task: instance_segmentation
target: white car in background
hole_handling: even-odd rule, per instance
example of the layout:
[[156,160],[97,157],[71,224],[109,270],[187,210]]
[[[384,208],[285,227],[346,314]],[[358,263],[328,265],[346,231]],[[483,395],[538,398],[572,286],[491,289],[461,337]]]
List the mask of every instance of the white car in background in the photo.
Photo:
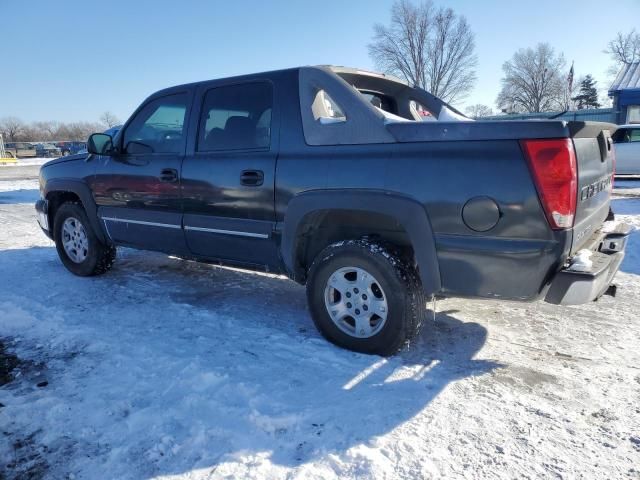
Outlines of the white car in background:
[[613,140],[614,144],[616,161],[616,175],[640,175],[640,124],[621,125],[613,136]]

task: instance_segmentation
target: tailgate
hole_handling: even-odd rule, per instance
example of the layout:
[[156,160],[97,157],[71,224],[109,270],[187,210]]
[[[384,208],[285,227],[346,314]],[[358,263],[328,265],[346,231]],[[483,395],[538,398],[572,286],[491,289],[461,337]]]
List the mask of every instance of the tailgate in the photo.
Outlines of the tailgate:
[[578,183],[577,201],[571,253],[575,252],[581,248],[601,225],[608,215],[613,182],[614,166],[614,156],[611,136],[617,128],[614,124],[594,122],[569,122],[568,126],[575,150],[577,163]]

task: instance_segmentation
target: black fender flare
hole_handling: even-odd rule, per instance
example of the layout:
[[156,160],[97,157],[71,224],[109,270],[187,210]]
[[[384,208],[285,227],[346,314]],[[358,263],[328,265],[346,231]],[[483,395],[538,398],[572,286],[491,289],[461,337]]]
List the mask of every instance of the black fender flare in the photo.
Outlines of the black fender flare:
[[307,215],[324,210],[355,210],[383,214],[395,219],[407,232],[415,254],[424,291],[429,296],[441,291],[441,280],[434,236],[430,221],[424,206],[414,199],[401,195],[382,191],[362,189],[336,189],[334,190],[318,190],[308,191],[298,194],[289,201],[283,223],[281,234],[280,254],[287,269],[295,279],[296,263],[296,250],[298,238],[298,227]]
[[[56,192],[69,192],[78,196],[87,214],[87,216],[99,240],[104,243],[108,243],[107,237],[97,214],[97,207],[90,188],[85,182],[75,179],[69,179],[64,178],[60,179],[52,179],[47,181],[43,192],[44,198],[48,198],[49,194]],[[50,220],[53,230],[53,217]]]

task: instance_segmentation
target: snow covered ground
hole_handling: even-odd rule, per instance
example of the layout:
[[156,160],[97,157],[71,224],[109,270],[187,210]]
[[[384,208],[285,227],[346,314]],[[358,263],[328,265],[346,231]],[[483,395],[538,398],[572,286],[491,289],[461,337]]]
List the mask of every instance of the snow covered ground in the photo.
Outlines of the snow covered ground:
[[20,166],[32,166],[36,165],[39,166],[53,159],[51,158],[39,157],[35,157],[31,158],[19,158],[17,161],[17,165]]
[[[88,279],[74,277],[63,268],[50,241],[37,228],[32,204],[38,196],[36,179],[0,176],[0,334],[7,350],[21,359],[13,381],[0,388],[0,462],[7,478],[143,479],[280,478],[319,479],[362,478],[640,478],[640,235],[635,232],[617,280],[619,296],[576,307],[482,301],[450,300],[439,302],[437,318],[410,347],[391,359],[350,353],[326,343],[315,330],[306,310],[304,289],[284,279],[197,264],[150,253],[121,249],[115,268],[105,276]],[[636,227],[640,227],[640,182],[618,181],[614,209]]]

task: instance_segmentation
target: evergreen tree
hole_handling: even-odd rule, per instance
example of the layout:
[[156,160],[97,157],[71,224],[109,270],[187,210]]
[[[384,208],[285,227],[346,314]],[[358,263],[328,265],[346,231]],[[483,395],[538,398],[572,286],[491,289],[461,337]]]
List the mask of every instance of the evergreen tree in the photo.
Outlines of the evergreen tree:
[[602,107],[598,100],[598,94],[596,86],[596,81],[590,74],[585,76],[580,85],[580,89],[578,95],[572,98],[573,101],[577,102],[577,109],[596,108]]

